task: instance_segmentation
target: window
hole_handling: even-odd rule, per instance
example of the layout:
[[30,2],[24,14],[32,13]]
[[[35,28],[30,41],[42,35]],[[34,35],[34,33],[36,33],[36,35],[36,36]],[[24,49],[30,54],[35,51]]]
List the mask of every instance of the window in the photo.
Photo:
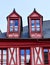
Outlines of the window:
[[49,63],[48,56],[48,49],[44,49],[44,64],[48,64]]
[[17,19],[15,20],[10,20],[10,32],[14,32],[12,31],[17,32],[18,30],[18,20]]
[[0,65],[7,65],[7,50],[5,49],[6,50],[0,49]]
[[29,65],[30,65],[30,49],[20,49],[20,64],[22,65],[26,65],[24,64]]
[[32,31],[35,32],[37,31],[38,33],[40,30],[40,20],[31,20],[32,26]]

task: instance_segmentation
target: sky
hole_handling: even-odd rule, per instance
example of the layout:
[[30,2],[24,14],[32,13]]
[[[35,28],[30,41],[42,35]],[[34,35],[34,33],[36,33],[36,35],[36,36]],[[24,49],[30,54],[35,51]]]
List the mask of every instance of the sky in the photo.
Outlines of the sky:
[[43,14],[43,20],[50,20],[50,0],[0,0],[0,29],[2,32],[6,32],[7,30],[7,19],[6,18],[13,10],[15,7],[16,12],[20,14],[22,17],[23,22],[23,26],[29,25],[27,23],[28,21],[27,20],[28,14],[29,16],[30,12],[31,14],[35,7],[38,13],[39,12],[42,16]]

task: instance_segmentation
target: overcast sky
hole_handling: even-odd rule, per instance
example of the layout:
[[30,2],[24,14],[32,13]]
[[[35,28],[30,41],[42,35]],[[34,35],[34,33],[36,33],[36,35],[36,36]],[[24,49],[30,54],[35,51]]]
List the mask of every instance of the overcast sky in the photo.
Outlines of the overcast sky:
[[7,15],[9,15],[13,10],[14,7],[18,13],[22,16],[23,22],[23,26],[26,26],[27,24],[27,17],[34,9],[35,7],[36,9],[39,13],[43,15],[44,19],[43,17],[43,20],[50,20],[50,0],[0,0],[0,28],[2,32],[6,32],[7,30],[7,20],[6,19]]

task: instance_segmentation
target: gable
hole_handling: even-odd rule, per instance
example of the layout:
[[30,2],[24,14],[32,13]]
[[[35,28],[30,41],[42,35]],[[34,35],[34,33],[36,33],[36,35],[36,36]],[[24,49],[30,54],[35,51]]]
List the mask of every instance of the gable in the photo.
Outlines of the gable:
[[19,17],[17,14],[13,13],[8,17]]
[[39,16],[37,13],[33,13],[29,16],[32,17],[39,17]]
[[14,8],[13,12],[8,15],[7,18],[8,20],[8,17],[13,17],[11,18],[16,17],[16,18],[19,17],[21,18],[21,17],[15,10]]
[[41,14],[36,11],[36,9],[34,9],[34,10],[28,17],[28,18],[31,17],[43,17]]

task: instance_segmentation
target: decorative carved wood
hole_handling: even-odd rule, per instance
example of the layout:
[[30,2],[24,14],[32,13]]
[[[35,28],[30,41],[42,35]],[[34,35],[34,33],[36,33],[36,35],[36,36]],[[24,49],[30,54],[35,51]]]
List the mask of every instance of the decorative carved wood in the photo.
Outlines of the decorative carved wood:
[[17,57],[16,52],[16,48],[8,48],[8,57],[9,63],[7,64],[11,65],[14,64],[12,65],[16,65],[17,60],[16,59],[16,55]]
[[35,63],[34,61],[35,65],[41,64],[39,65],[43,64],[42,59],[43,59],[42,56],[42,49],[39,47],[35,47],[34,50],[34,57]]

